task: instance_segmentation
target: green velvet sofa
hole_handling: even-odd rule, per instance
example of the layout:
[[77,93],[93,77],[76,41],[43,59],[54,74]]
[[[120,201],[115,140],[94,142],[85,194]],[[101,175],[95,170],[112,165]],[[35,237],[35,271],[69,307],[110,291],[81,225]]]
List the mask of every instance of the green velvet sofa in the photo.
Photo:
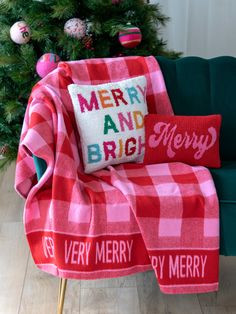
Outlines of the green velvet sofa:
[[[222,125],[220,139],[220,150],[222,165],[221,169],[210,169],[215,183],[220,204],[220,251],[222,255],[227,255],[236,256],[236,58],[230,57],[219,57],[212,59],[204,59],[197,57],[186,57],[176,60],[172,60],[162,57],[156,57],[159,63],[164,76],[168,92],[173,108],[175,114],[180,115],[197,115],[222,114]],[[38,179],[42,176],[46,168],[44,160],[34,157]]]
[[163,73],[167,89],[175,115],[197,115],[222,114],[222,124],[220,138],[220,152],[222,163],[222,167],[218,169],[210,169],[213,177],[220,203],[220,251],[222,255],[229,255],[236,256],[236,58],[227,56],[210,59],[204,59],[197,57],[185,57],[174,61],[161,57],[156,57]]

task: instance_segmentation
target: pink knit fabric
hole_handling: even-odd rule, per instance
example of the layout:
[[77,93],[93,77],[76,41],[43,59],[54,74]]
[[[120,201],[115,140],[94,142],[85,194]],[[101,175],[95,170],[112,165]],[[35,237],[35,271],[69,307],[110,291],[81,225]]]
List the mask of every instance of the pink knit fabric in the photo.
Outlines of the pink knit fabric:
[[[181,163],[175,163],[143,166],[139,164],[125,164],[98,171],[89,175],[84,174],[80,156],[80,144],[71,102],[67,89],[68,84],[95,84],[119,80],[144,74],[148,80],[147,97],[149,112],[172,113],[169,100],[158,64],[153,57],[129,57],[113,59],[98,59],[73,62],[62,62],[57,69],[42,80],[33,89],[26,112],[19,149],[16,171],[15,188],[26,199],[24,215],[25,231],[35,263],[42,270],[63,278],[91,279],[122,276],[154,268],[162,292],[168,293],[190,293],[214,291],[218,289],[218,261],[219,253],[218,202],[213,182],[207,169],[200,167],[191,167]],[[32,154],[45,160],[47,164],[46,171],[38,182],[36,176]]]

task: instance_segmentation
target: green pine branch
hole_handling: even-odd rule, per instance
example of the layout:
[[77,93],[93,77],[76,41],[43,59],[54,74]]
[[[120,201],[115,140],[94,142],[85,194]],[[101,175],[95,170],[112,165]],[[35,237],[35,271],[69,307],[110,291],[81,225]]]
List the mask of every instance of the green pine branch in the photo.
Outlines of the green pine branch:
[[[125,56],[132,55],[166,55],[172,58],[178,57],[179,53],[166,49],[166,42],[160,37],[160,27],[164,27],[169,20],[162,12],[160,5],[150,5],[141,0],[122,0],[117,4],[112,5],[112,0],[0,0],[0,148],[5,145],[8,147],[4,161],[0,160],[0,169],[2,163],[5,165],[16,157],[24,114],[30,92],[34,84],[40,79],[35,71],[36,61],[45,53],[52,52],[58,54],[62,60],[74,60],[90,58],[111,57],[121,54]],[[92,41],[92,46],[86,46],[86,39],[79,40],[64,34],[64,23],[71,18],[79,18],[90,24],[89,31]],[[128,49],[121,45],[118,38],[119,31],[125,27],[128,22],[140,28],[142,35],[142,41],[136,48]],[[9,32],[12,25],[19,20],[25,20],[31,29],[31,40],[25,45],[18,45],[11,40]]]

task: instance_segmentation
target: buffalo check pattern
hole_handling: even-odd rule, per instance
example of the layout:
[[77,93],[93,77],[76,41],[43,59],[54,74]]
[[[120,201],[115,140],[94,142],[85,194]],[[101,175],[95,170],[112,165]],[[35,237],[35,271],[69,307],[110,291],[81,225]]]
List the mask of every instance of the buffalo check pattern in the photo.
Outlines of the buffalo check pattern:
[[[148,83],[147,92],[147,101],[150,112],[173,114],[159,65],[153,57],[125,57],[127,58],[95,59],[60,63],[58,68],[43,79],[33,88],[25,115],[18,155],[15,180],[15,187],[19,194],[25,198],[24,220],[26,235],[35,263],[40,269],[56,276],[78,279],[96,279],[122,276],[150,269],[154,270],[161,290],[165,293],[191,293],[215,291],[218,287],[219,231],[218,202],[213,182],[208,170],[203,167],[192,167],[178,162],[152,165],[132,164],[125,164],[107,168],[90,174],[85,174],[83,170],[79,137],[76,126],[73,109],[67,89],[68,84],[96,84],[119,80],[141,75],[145,75]],[[32,154],[46,160],[47,169],[41,178],[37,181]]]

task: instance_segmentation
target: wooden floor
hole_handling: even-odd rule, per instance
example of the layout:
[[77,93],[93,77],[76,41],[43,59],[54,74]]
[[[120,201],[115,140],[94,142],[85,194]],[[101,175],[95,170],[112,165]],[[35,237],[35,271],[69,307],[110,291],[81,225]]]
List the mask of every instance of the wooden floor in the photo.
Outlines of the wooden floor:
[[[236,257],[221,257],[220,270],[220,288],[218,293],[195,295],[183,295],[173,296],[160,294],[153,272],[149,272],[117,279],[90,281],[69,281],[66,296],[65,308],[64,313],[71,314],[162,314],[236,314]],[[4,174],[0,174],[0,291],[0,314],[16,313],[25,314],[56,314],[58,279],[40,271],[33,264],[25,238],[22,221],[23,201],[13,190],[14,174],[14,164]]]

